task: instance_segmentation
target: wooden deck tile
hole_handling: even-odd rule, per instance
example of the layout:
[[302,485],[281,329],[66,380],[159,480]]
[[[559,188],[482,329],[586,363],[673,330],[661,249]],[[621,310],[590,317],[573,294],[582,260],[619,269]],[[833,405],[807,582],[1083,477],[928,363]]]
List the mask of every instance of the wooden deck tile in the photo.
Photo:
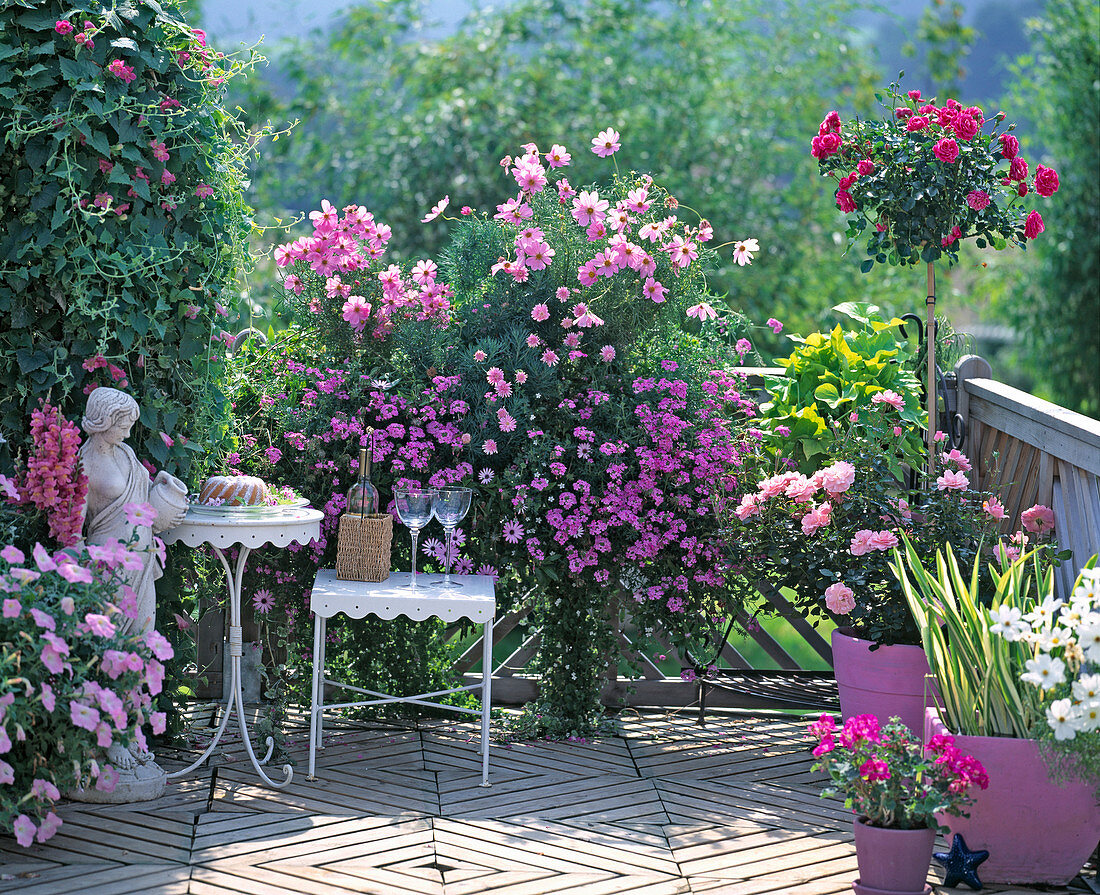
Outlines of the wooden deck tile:
[[[50,842],[23,850],[11,839],[0,840],[0,895],[315,895],[703,895],[846,895],[856,874],[850,815],[837,800],[821,800],[821,774],[811,771],[804,718],[716,714],[700,729],[689,714],[631,715],[622,721],[624,735],[583,743],[492,743],[490,787],[482,787],[476,723],[439,720],[393,725],[336,720],[327,725],[316,781],[306,781],[307,729],[299,715],[286,740],[296,776],[284,791],[265,788],[245,758],[239,734],[228,739],[213,763],[172,784],[163,798],[139,805],[97,806],[66,802],[59,810],[66,823]],[[993,886],[987,890],[1000,895],[1038,895],[1034,890]],[[189,756],[169,754],[163,766],[183,768]],[[1047,895],[1090,892],[1082,883]]]

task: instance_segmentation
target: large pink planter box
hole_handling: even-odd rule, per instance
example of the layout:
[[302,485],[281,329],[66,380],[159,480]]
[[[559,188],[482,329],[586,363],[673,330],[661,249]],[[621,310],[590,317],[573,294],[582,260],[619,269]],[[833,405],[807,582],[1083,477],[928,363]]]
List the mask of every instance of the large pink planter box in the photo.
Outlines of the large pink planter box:
[[[1074,879],[1100,840],[1100,810],[1092,786],[1078,780],[1060,786],[1051,779],[1037,741],[1005,737],[955,736],[957,747],[981,761],[990,778],[989,789],[975,792],[976,802],[968,808],[970,818],[938,817],[953,833],[962,833],[970,850],[988,849],[990,858],[978,867],[978,874],[983,883],[1021,884],[1032,883],[1064,885]],[[928,710],[926,717],[925,737],[948,732],[935,709]]]

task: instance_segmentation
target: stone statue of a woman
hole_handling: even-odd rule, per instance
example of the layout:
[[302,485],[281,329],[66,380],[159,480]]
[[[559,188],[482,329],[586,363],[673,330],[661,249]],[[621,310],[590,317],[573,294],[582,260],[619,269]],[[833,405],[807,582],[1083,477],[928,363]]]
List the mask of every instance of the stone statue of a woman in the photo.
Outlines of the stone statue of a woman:
[[[149,473],[125,441],[139,416],[139,406],[132,396],[113,388],[101,387],[91,391],[81,425],[88,436],[79,453],[88,484],[85,511],[85,543],[99,545],[118,540],[143,559],[142,568],[122,572],[132,593],[119,594],[122,599],[136,599],[136,615],[120,619],[117,626],[122,632],[143,635],[154,628],[156,603],[154,581],[164,573],[154,543],[154,534],[175,527],[187,513],[186,485],[175,477],[162,470],[151,483]],[[130,802],[157,798],[164,790],[165,776],[151,754],[134,743],[127,749],[116,743],[107,749],[107,760],[119,773],[119,783],[111,795],[90,789],[73,796],[84,801]],[[152,504],[158,515],[152,527],[135,525],[128,519],[126,509],[129,504]]]
[[[142,570],[126,572],[126,583],[133,589],[137,603],[137,617],[125,620],[118,626],[126,633],[145,634],[155,626],[155,598],[154,581],[164,573],[153,543],[153,535],[178,525],[186,513],[186,486],[177,478],[162,470],[151,483],[148,472],[125,441],[139,416],[139,406],[131,396],[114,388],[100,387],[91,392],[81,426],[89,436],[80,449],[82,467],[88,481],[85,523],[85,543],[100,545],[118,539],[144,558]],[[127,519],[126,505],[151,503],[159,513],[152,528],[134,525]]]

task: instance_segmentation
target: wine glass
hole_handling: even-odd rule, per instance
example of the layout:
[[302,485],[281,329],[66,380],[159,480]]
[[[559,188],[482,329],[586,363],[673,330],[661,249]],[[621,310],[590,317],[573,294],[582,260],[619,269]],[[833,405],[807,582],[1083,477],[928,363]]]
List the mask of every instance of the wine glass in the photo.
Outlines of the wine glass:
[[431,520],[433,512],[433,503],[436,492],[434,489],[418,488],[394,489],[395,506],[400,521],[410,529],[412,540],[412,555],[411,586],[416,586],[416,566],[417,546],[419,531]]
[[455,527],[464,519],[470,508],[473,492],[471,488],[455,487],[444,487],[437,490],[432,503],[432,509],[435,516],[444,528],[446,533],[445,560],[445,573],[442,585],[444,589],[457,588],[463,585],[452,582],[450,574],[453,553],[452,548]]

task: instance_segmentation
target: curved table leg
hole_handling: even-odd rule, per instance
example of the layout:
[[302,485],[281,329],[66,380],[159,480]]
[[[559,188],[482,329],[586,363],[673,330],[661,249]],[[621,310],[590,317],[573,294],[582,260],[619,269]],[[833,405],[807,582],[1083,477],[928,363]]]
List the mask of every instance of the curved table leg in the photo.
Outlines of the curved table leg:
[[251,549],[241,544],[235,570],[231,568],[222,550],[216,546],[212,546],[226,573],[230,612],[229,639],[228,643],[231,665],[231,705],[227,704],[222,720],[214,737],[201,756],[187,768],[167,776],[174,777],[183,775],[198,767],[211,754],[225,731],[231,711],[235,709],[244,745],[253,766],[263,781],[273,788],[280,788],[290,783],[293,776],[293,770],[289,764],[284,764],[285,779],[280,782],[273,781],[262,768],[273,754],[274,742],[272,736],[266,739],[267,752],[262,760],[257,759],[250,738],[244,708],[240,668],[243,651],[243,639],[241,619],[241,588],[244,569]]

